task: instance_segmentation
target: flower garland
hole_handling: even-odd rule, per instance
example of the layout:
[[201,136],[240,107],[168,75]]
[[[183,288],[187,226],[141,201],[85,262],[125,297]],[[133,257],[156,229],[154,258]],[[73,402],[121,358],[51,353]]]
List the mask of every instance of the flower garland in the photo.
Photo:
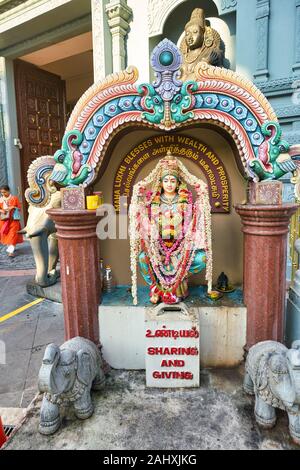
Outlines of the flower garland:
[[[155,221],[159,215],[161,200],[161,172],[163,165],[161,160],[148,176],[134,186],[129,212],[130,254],[130,263],[132,275],[132,289],[133,303],[137,306],[137,260],[141,250],[145,249],[149,263],[151,280],[155,283],[159,282],[161,287],[166,291],[174,292],[186,276],[194,259],[195,253],[198,249],[204,249],[206,253],[206,279],[208,283],[208,291],[212,290],[212,260],[211,237],[211,210],[207,185],[201,180],[190,173],[179,159],[175,159],[178,164],[180,184],[178,191],[179,196],[178,203],[180,209],[184,215],[184,225],[182,229],[182,233],[170,248],[166,246],[165,242],[161,239],[157,225]],[[197,197],[192,205],[192,194],[187,188],[188,183],[197,190]],[[168,266],[172,256],[173,269],[168,270],[164,269],[162,256],[166,257],[164,261]],[[175,256],[182,252],[182,256],[177,262]],[[146,191],[146,186],[151,185],[151,190]]]
[[171,288],[177,283],[177,281],[181,282],[186,274],[193,260],[194,256],[193,244],[192,241],[195,230],[197,219],[197,215],[195,211],[193,218],[193,222],[190,225],[188,231],[182,234],[182,242],[179,250],[184,254],[178,264],[175,276],[172,276],[170,271],[162,270],[164,262],[168,265],[167,260],[163,261],[161,254],[159,237],[157,237],[157,229],[152,230],[151,236],[147,239],[145,241],[146,250],[153,261],[153,270],[163,288],[167,290]]

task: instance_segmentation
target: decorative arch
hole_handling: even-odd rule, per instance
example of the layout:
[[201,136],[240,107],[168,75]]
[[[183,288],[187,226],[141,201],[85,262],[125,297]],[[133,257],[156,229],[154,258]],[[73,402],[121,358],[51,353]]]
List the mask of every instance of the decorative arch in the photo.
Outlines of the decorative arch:
[[[154,49],[151,60],[151,64],[155,72],[156,80],[153,84],[137,84],[138,72],[135,67],[130,67],[124,71],[109,76],[102,82],[92,85],[80,99],[71,114],[62,143],[62,148],[56,152],[53,158],[53,170],[49,178],[62,186],[91,185],[95,183],[102,166],[107,148],[114,135],[128,127],[140,126],[168,132],[179,129],[188,124],[207,123],[220,127],[234,139],[245,176],[250,179],[274,179],[296,168],[290,157],[279,160],[281,153],[287,154],[289,147],[288,143],[280,140],[281,132],[276,115],[269,102],[254,84],[232,71],[200,63],[196,70],[196,81],[181,82],[178,77],[182,60],[178,48],[170,41],[165,39]],[[26,194],[29,203],[43,205],[47,203],[48,192],[42,202],[40,197],[41,189],[45,182],[40,178]]]

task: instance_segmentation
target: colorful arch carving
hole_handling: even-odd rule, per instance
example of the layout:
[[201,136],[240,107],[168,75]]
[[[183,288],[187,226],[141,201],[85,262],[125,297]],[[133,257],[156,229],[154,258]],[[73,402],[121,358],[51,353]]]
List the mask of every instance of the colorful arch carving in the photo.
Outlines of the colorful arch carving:
[[[246,177],[253,180],[278,178],[288,171],[294,171],[296,167],[289,154],[289,144],[281,140],[281,132],[276,115],[269,102],[254,84],[232,71],[200,63],[196,71],[197,81],[181,82],[179,78],[182,60],[180,50],[170,41],[165,39],[154,49],[151,59],[151,64],[155,72],[156,79],[154,83],[137,84],[138,72],[134,66],[119,73],[108,76],[105,80],[90,87],[77,103],[68,122],[61,149],[53,156],[53,170],[49,178],[62,186],[92,185],[96,180],[109,144],[115,135],[125,127],[138,126],[167,131],[177,129],[185,123],[210,123],[225,129],[234,139]],[[38,194],[35,185],[35,198],[31,197],[32,191],[26,191],[28,202],[34,205],[45,205],[49,199],[47,190],[40,188],[43,195]]]

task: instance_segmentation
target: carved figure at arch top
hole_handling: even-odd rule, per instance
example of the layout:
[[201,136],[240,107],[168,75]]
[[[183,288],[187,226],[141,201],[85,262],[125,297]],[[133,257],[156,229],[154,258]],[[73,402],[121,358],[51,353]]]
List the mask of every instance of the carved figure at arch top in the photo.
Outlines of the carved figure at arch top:
[[183,64],[181,70],[181,81],[196,80],[194,71],[197,64],[202,61],[212,65],[219,66],[223,66],[223,52],[221,49],[221,38],[218,32],[214,29],[206,25],[205,14],[203,9],[197,8],[193,10],[190,21],[185,26],[185,34],[180,46],[183,59]]

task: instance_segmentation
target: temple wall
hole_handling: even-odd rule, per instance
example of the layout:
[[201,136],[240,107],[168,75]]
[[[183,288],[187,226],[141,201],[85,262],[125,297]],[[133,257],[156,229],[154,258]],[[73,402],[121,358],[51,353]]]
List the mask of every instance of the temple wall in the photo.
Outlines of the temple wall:
[[[232,207],[230,214],[212,214],[213,251],[213,269],[215,282],[219,274],[223,271],[228,275],[231,283],[241,284],[243,275],[242,244],[242,235],[240,227],[240,219]],[[246,197],[246,184],[237,167],[232,150],[229,144],[217,131],[200,128],[181,131],[182,134],[189,135],[198,139],[212,148],[216,154],[221,158],[228,173],[232,192],[232,205],[244,201]],[[96,185],[95,189],[103,191],[105,203],[112,203],[112,182],[121,159],[138,143],[151,136],[160,134],[150,131],[135,131],[128,134],[117,143],[111,157],[109,165],[100,181]],[[105,254],[104,263],[111,265],[117,284],[130,284],[130,247],[129,240],[104,240],[100,241],[101,252]],[[204,180],[205,178],[198,165],[185,159],[184,163],[190,171]],[[139,174],[137,180],[144,178],[154,167],[159,159],[146,164]],[[204,272],[200,275],[192,276],[190,280],[191,285],[199,284],[204,282]],[[145,285],[143,279],[139,276],[139,284]]]

